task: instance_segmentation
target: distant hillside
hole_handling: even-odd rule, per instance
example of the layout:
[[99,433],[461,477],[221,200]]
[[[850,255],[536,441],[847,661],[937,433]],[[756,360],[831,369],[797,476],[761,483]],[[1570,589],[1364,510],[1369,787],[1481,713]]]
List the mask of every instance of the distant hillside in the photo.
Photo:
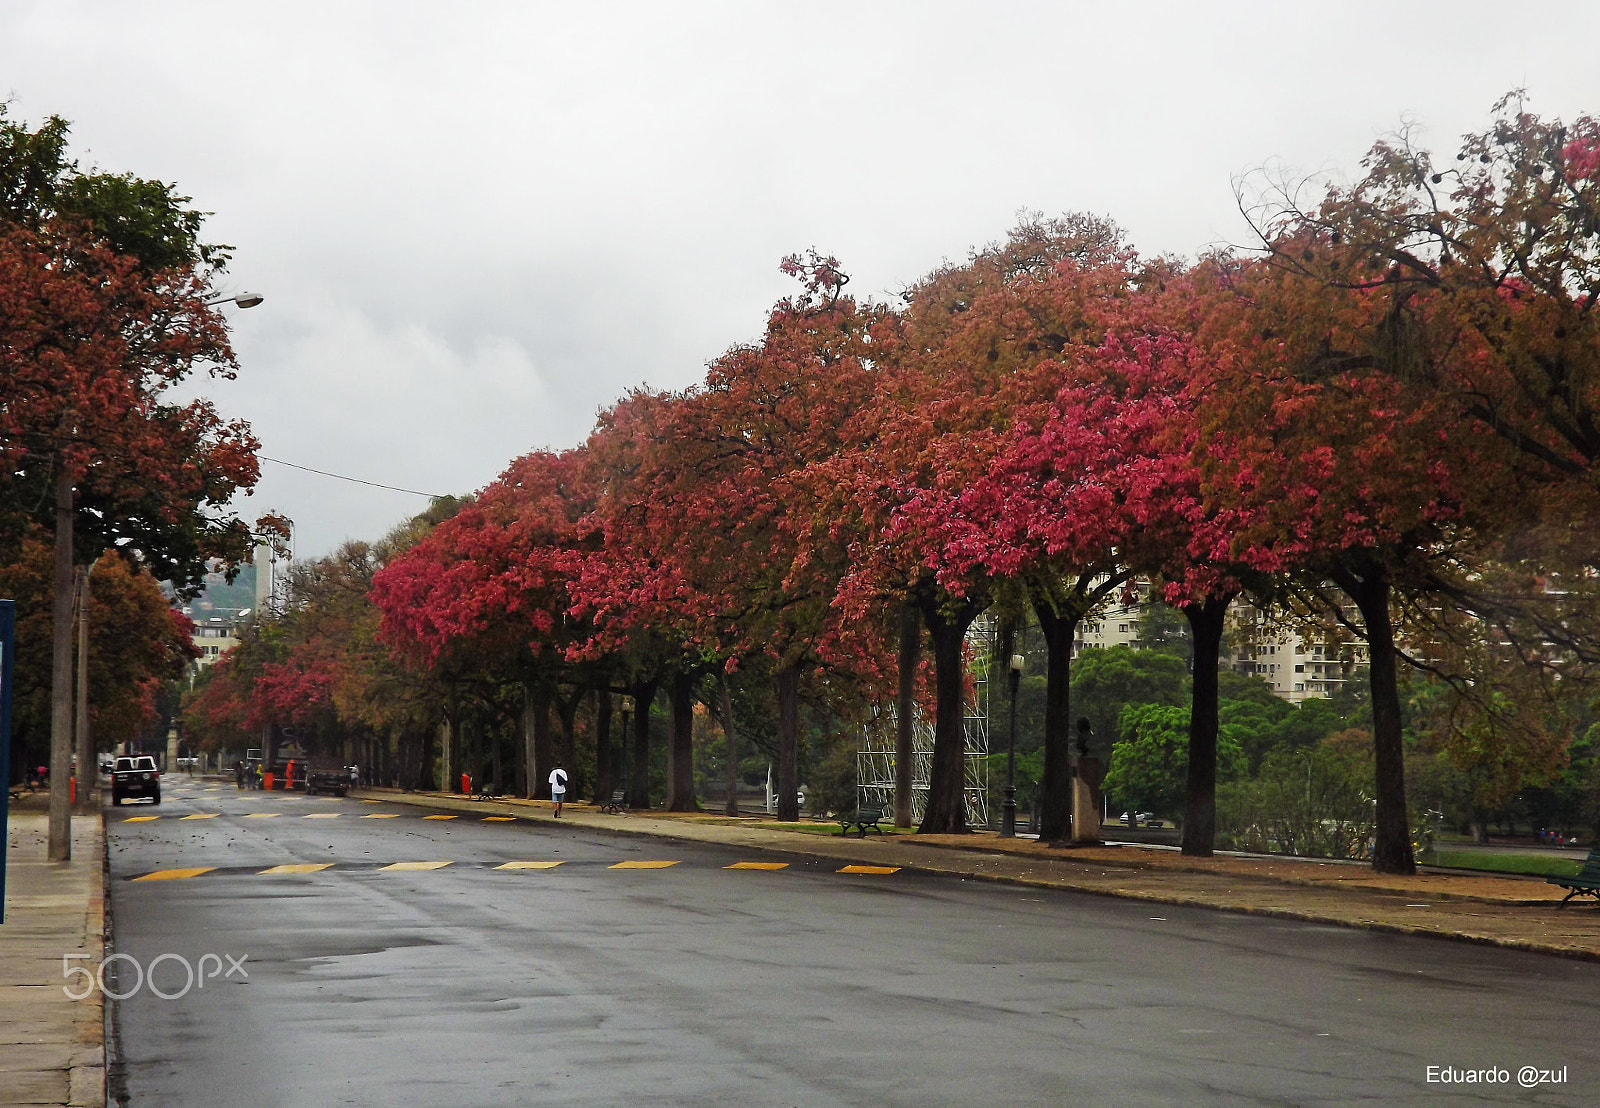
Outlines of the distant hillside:
[[215,616],[232,616],[242,610],[252,608],[255,602],[254,594],[256,573],[254,564],[247,564],[241,568],[233,583],[229,584],[221,573],[207,573],[202,593],[184,606],[191,618],[200,620]]

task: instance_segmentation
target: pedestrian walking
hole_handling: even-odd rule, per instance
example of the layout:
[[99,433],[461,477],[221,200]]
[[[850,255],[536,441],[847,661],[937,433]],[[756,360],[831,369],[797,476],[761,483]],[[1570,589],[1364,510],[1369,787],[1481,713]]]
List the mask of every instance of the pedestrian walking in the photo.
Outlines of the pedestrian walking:
[[556,818],[560,818],[568,776],[565,770],[558,763],[549,775],[549,780]]

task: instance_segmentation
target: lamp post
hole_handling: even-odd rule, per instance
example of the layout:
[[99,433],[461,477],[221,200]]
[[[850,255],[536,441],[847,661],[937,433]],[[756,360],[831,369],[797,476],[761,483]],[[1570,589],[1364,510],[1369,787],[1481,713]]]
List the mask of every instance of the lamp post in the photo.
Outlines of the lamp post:
[[618,780],[622,788],[627,792],[629,784],[628,768],[629,758],[630,726],[633,701],[631,696],[625,695],[620,697],[621,733]]
[[1005,786],[1000,837],[1009,838],[1016,836],[1015,742],[1017,727],[1017,701],[1020,682],[1025,660],[1022,654],[1012,654],[1009,665],[1009,706],[1010,716],[1008,738],[1007,782]]
[[238,308],[247,309],[260,305],[264,300],[264,296],[258,293],[250,292],[244,292],[233,295],[219,297],[205,302],[206,307],[218,306],[225,303],[234,303]]

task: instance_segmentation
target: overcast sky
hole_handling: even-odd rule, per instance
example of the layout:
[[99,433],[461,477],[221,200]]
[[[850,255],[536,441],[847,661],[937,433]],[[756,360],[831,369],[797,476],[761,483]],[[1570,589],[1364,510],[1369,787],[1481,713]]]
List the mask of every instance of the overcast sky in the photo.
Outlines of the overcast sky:
[[[430,493],[465,493],[489,483],[517,454],[581,442],[599,410],[636,385],[681,389],[727,346],[759,336],[766,309],[789,289],[776,267],[782,255],[812,246],[838,256],[862,293],[892,294],[938,264],[1003,235],[1021,209],[1094,211],[1117,219],[1144,253],[1182,252],[1249,238],[1234,205],[1233,179],[1266,164],[1351,175],[1374,138],[1411,119],[1438,150],[1485,122],[1500,93],[1524,85],[1537,112],[1566,117],[1600,110],[1600,4],[1427,3],[807,3],[177,3],[9,1],[0,7],[0,88],[15,119],[69,118],[81,163],[174,182],[211,216],[208,236],[237,246],[227,289],[264,292],[265,305],[233,314],[241,378],[210,389],[222,409],[252,421],[268,457]],[[319,556],[347,538],[376,538],[427,502],[263,462],[263,482],[243,511],[275,508],[295,519],[298,556]]]

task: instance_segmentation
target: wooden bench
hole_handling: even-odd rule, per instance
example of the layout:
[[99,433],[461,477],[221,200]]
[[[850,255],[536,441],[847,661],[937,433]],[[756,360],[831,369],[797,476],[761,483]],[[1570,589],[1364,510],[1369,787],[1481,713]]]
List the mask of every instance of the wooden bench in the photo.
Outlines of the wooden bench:
[[852,827],[859,829],[860,838],[864,838],[869,831],[875,831],[881,834],[882,830],[878,825],[885,817],[884,809],[877,808],[858,808],[855,812],[837,817],[841,825],[841,835],[847,835]]
[[1564,907],[1569,900],[1578,895],[1590,895],[1600,899],[1600,842],[1597,842],[1591,849],[1580,872],[1573,877],[1547,877],[1547,882],[1569,890],[1568,894],[1560,903],[1559,907]]
[[619,814],[626,806],[626,789],[620,788],[613,791],[608,802],[600,806],[600,813]]

